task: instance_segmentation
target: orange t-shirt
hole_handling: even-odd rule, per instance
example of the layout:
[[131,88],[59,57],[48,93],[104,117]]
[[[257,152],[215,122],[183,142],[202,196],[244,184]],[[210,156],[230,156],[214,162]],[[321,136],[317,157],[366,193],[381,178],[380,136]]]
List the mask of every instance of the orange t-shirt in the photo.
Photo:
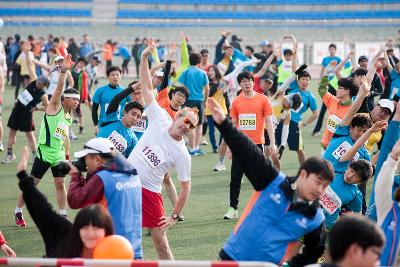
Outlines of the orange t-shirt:
[[157,102],[160,106],[161,108],[165,109],[173,120],[177,111],[173,110],[170,104],[170,100],[168,94],[168,90],[169,89],[165,88],[161,90],[160,90],[157,95]]
[[112,60],[113,56],[113,47],[109,44],[105,44],[103,48],[105,50],[107,50],[103,52],[103,58],[105,61],[109,61]]
[[251,98],[246,98],[243,93],[238,96],[233,102],[231,108],[231,117],[237,121],[236,127],[241,130],[245,134],[256,144],[265,144],[264,136],[264,132],[265,118],[272,115],[273,113],[271,104],[267,96],[260,94],[255,92],[255,96]]
[[341,105],[339,100],[333,95],[331,93],[327,92],[323,97],[323,101],[327,108],[328,112],[328,116],[325,130],[322,137],[322,141],[321,141],[324,148],[326,148],[331,140],[337,128],[348,111],[350,107],[350,104],[349,106],[345,106]]

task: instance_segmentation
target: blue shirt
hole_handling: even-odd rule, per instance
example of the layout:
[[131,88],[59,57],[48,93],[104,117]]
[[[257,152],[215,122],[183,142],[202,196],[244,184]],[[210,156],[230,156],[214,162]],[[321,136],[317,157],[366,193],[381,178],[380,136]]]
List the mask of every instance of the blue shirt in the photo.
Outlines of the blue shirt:
[[395,70],[397,69],[393,69],[390,74],[390,77],[392,81],[391,86],[389,98],[391,101],[395,95],[399,95],[400,93],[400,74]]
[[[335,173],[344,173],[348,166],[349,162],[345,161],[346,162],[339,162],[340,158],[353,146],[355,142],[352,139],[350,135],[350,126],[339,126],[336,130],[335,134],[325,151],[323,158],[331,162],[333,165]],[[352,161],[354,160],[363,159],[371,161],[370,156],[366,148],[363,145],[357,152]]]
[[94,49],[93,45],[91,43],[83,42],[80,45],[79,51],[79,55],[82,57],[86,57],[87,56],[89,52],[93,51]]
[[189,95],[188,100],[191,100],[204,101],[203,88],[204,86],[208,85],[209,81],[207,76],[205,72],[201,69],[195,66],[191,66],[186,70],[182,73],[178,81],[181,83],[185,84],[189,91]]
[[304,91],[300,90],[299,86],[296,80],[290,84],[290,90],[287,94],[298,93],[301,95],[302,99],[302,107],[296,113],[295,111],[291,109],[291,120],[298,123],[300,122],[302,118],[302,114],[307,111],[308,107],[309,108],[313,111],[317,110],[317,106],[316,99],[313,94],[309,91],[308,90],[304,90]]
[[[115,88],[111,88],[109,84],[104,86],[97,89],[93,97],[93,103],[99,104],[100,106],[100,110],[99,123],[100,127],[102,123],[106,121],[106,111],[113,98],[119,93],[123,91],[125,88],[121,86],[119,86]],[[130,102],[131,100],[130,95],[120,102],[118,119],[120,119],[121,118],[123,114],[123,110],[125,106],[126,102]]]
[[118,47],[118,51],[115,55],[121,56],[124,60],[130,59],[130,53],[128,49],[124,46],[119,45],[121,46]]
[[338,65],[342,60],[340,60],[342,59],[336,56],[327,56],[329,57],[324,57],[322,61],[322,63],[323,67],[327,67],[330,63],[330,62],[335,60],[335,62],[336,60]]
[[[362,193],[355,184],[349,184],[344,181],[344,173],[336,173],[334,179],[331,183],[330,186],[334,192],[335,192],[342,202],[342,206],[346,206],[354,212],[360,212],[362,209]],[[332,215],[328,214],[324,209],[324,213],[326,222],[326,228],[331,229],[334,224],[339,216],[340,208],[338,208]],[[346,163],[349,165],[349,162]]]
[[108,138],[113,143],[115,148],[127,159],[133,149],[137,145],[138,140],[134,133],[132,132],[130,128],[126,128],[118,117],[117,111],[108,115],[107,116],[106,120],[111,123],[101,127],[98,132],[97,137]]

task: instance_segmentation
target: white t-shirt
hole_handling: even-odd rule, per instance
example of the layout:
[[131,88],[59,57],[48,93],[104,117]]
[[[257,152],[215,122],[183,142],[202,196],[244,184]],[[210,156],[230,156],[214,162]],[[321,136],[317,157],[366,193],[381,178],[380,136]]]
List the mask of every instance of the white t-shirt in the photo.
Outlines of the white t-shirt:
[[56,71],[50,72],[49,77],[48,77],[50,82],[49,85],[46,90],[46,94],[51,95],[53,95],[56,89],[58,83],[59,73],[57,70]]
[[146,108],[146,112],[148,120],[148,127],[127,159],[133,164],[137,171],[143,187],[153,192],[160,193],[162,189],[162,183],[164,176],[171,168],[176,167],[177,177],[182,183],[191,180],[191,158],[185,145],[184,139],[177,141],[172,138],[168,132],[168,128],[171,126],[171,121],[167,114],[162,109],[155,100]]

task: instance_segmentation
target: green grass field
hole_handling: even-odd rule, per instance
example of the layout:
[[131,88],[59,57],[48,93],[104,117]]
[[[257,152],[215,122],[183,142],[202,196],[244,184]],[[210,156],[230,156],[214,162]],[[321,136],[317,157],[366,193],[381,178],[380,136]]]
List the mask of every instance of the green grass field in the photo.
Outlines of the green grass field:
[[[178,224],[168,230],[168,236],[175,259],[180,259],[207,260],[216,259],[219,251],[223,245],[236,221],[228,221],[222,219],[228,207],[230,172],[230,161],[226,160],[227,172],[216,172],[212,170],[217,161],[217,154],[212,154],[210,146],[203,147],[209,154],[199,157],[194,157],[192,161],[192,191],[184,211],[185,221]],[[27,142],[25,135],[18,132],[15,150],[17,160],[10,164],[0,164],[0,228],[3,232],[9,244],[20,257],[40,257],[44,255],[44,247],[42,239],[27,210],[23,209],[28,226],[24,228],[17,228],[14,223],[14,213],[16,197],[19,190],[17,183],[16,168],[23,147]],[[8,135],[7,121],[14,102],[14,87],[6,86],[4,98],[3,122],[4,130],[3,143],[6,148]],[[84,134],[78,136],[78,140],[71,143],[71,152],[79,150],[88,139],[94,137],[90,114],[88,109],[84,106],[85,122]],[[320,155],[320,137],[311,137],[312,124],[303,130],[303,134],[306,156]],[[289,175],[295,175],[298,166],[296,153],[285,151],[282,162],[282,170]],[[55,192],[50,170],[39,185],[40,190],[47,196],[51,203],[55,206]],[[143,245],[146,259],[157,259],[156,254],[152,246],[151,239],[144,230]],[[245,179],[242,188],[240,199],[239,212],[242,211],[252,191],[251,184]],[[35,112],[36,137],[38,137],[42,112]],[[167,215],[171,210],[171,206],[166,196],[164,196]],[[320,99],[316,91],[316,85],[314,81],[311,87],[319,103]],[[70,220],[74,219],[76,211],[68,210]],[[66,186],[68,187],[70,178],[66,177]],[[122,84],[127,85],[130,81],[124,80]],[[178,181],[174,178],[178,190],[179,188]],[[78,126],[73,129],[78,133]],[[32,164],[28,164],[29,172]],[[6,155],[2,152],[1,159]],[[310,116],[309,111],[304,116]]]

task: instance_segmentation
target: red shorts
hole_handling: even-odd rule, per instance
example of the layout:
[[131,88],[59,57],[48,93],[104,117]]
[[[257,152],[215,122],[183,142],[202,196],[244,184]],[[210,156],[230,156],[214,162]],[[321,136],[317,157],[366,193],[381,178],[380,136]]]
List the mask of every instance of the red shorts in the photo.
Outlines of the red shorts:
[[150,191],[142,187],[142,227],[151,228],[155,228],[159,227],[160,218],[166,215],[164,210],[162,194]]

